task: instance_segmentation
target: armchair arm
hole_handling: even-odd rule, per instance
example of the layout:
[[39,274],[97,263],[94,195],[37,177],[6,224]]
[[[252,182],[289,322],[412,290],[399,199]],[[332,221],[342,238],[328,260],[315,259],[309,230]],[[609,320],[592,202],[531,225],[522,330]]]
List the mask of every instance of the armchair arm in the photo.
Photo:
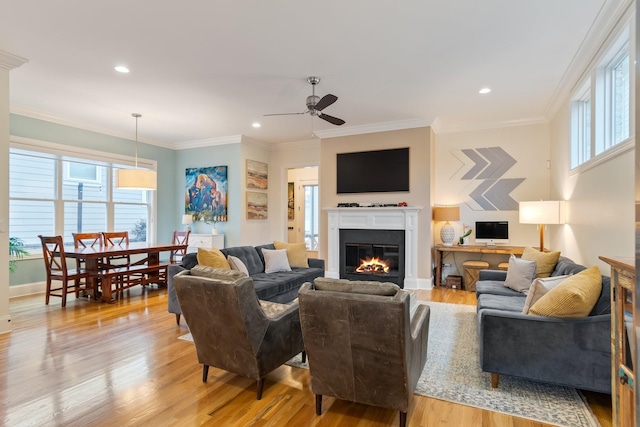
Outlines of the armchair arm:
[[260,357],[258,357],[259,369],[265,374],[273,370],[304,350],[304,346],[302,337],[298,304],[294,303],[286,310],[276,317],[268,319],[268,325],[258,351]]
[[478,319],[480,362],[483,371],[493,373],[511,375],[576,388],[610,393],[611,381],[610,315],[592,316],[577,318],[557,318],[527,315],[515,312],[485,309],[479,312]]
[[428,337],[430,317],[430,309],[428,305],[420,304],[417,308],[410,320],[410,351],[407,355],[411,358],[408,365],[409,369],[408,376],[408,384],[410,393],[414,393],[419,377],[426,362],[428,346]]
[[486,280],[499,281],[506,281],[507,272],[503,270],[480,270],[479,272],[478,281]]
[[168,312],[181,315],[182,313],[178,300],[174,285],[174,279],[175,275],[182,271],[184,271],[187,269],[177,264],[170,264],[167,269],[167,283],[168,305]]

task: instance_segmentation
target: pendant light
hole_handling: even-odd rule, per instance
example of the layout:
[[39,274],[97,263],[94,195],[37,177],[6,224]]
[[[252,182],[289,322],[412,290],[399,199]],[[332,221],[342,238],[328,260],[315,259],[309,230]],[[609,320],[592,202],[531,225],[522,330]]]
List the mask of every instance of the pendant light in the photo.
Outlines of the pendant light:
[[157,177],[155,171],[138,168],[138,119],[142,115],[137,113],[132,113],[132,115],[136,120],[135,149],[135,169],[118,169],[116,172],[116,188],[120,189],[141,190],[156,190],[157,186]]

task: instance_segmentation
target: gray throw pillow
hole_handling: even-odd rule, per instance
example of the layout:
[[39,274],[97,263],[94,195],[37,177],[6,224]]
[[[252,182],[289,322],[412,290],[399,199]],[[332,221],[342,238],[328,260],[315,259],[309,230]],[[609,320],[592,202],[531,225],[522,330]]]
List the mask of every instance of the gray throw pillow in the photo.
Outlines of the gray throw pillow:
[[534,260],[524,260],[511,255],[509,261],[509,265],[505,282],[504,281],[504,286],[519,292],[526,293],[535,277],[537,266],[537,262]]

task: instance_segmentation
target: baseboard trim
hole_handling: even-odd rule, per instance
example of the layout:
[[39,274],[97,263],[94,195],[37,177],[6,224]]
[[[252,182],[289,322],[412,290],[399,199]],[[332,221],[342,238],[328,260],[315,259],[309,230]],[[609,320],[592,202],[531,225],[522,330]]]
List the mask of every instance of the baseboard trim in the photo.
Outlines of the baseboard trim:
[[404,289],[423,289],[428,290],[433,289],[433,279],[424,279],[420,278],[410,279],[405,278],[404,285]]
[[5,315],[7,316],[0,316],[0,334],[3,334],[8,333],[12,331],[11,326],[11,319],[9,315]]
[[9,298],[12,298],[24,296],[37,294],[41,293],[45,293],[46,289],[46,282],[35,282],[26,284],[11,286],[9,288]]

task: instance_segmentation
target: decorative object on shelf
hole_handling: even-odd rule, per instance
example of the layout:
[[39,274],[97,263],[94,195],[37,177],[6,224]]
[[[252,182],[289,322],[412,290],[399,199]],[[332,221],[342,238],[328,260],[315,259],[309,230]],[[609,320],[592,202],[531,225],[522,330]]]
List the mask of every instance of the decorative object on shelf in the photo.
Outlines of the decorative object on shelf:
[[185,212],[194,216],[195,219],[201,221],[213,221],[214,216],[218,218],[216,221],[227,221],[227,195],[228,189],[227,170],[227,166],[213,166],[215,167],[195,168],[187,168],[185,172]]
[[189,231],[191,230],[190,225],[191,224],[193,223],[193,216],[190,214],[183,214],[182,217],[182,224],[185,225],[185,231]]
[[218,230],[216,224],[218,222],[222,221],[226,221],[226,217],[220,216],[222,215],[217,215],[210,219],[211,220],[206,220],[205,222],[212,225],[212,229],[211,231],[212,235],[216,235],[218,234]]
[[120,169],[116,170],[116,189],[142,190],[156,190],[157,186],[157,175],[155,171],[146,169],[138,169],[138,119],[142,115],[138,113],[132,113],[132,115],[136,120],[135,143],[135,169]]
[[469,243],[469,237],[472,232],[471,228],[465,224],[463,224],[463,230],[464,234],[461,235],[459,239],[459,244],[461,245],[465,245]]
[[295,200],[294,195],[295,197],[294,188],[294,183],[289,181],[288,186],[288,220],[293,220],[294,218]]
[[540,251],[544,252],[544,227],[548,224],[565,224],[564,211],[564,201],[541,201],[524,201],[519,203],[519,222],[522,224],[537,224],[539,228],[540,244]]
[[262,162],[246,159],[247,181],[247,188],[258,189],[268,189],[268,164]]
[[453,226],[448,221],[457,221],[460,219],[459,206],[436,206],[434,209],[434,214],[433,219],[436,221],[445,221],[445,224],[441,227],[440,235],[443,245],[448,246],[452,246],[455,239],[455,231]]
[[268,197],[267,193],[247,191],[246,194],[246,199],[247,219],[268,219]]

